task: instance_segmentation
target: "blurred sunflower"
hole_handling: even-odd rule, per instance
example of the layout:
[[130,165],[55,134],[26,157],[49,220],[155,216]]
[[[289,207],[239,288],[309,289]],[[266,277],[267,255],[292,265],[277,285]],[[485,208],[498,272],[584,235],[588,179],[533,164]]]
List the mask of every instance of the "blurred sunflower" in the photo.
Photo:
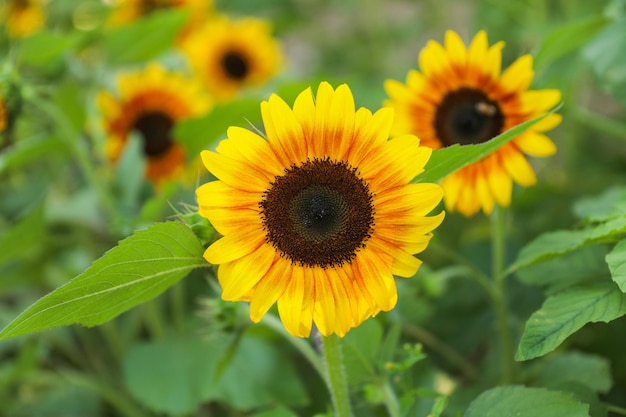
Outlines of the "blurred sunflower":
[[215,152],[203,151],[201,156],[206,168],[219,179],[205,184],[196,190],[200,213],[224,236],[209,246],[204,255],[209,262],[220,265],[217,273],[224,301],[250,301],[250,318],[257,323],[277,301],[280,316],[288,332],[295,336],[308,337],[313,321],[322,335],[342,335],[369,317],[393,308],[398,299],[393,275],[411,278],[422,262],[413,255],[426,249],[432,232],[443,220],[444,213],[426,216],[442,199],[442,189],[436,184],[408,184],[422,170],[433,150],[419,145],[419,140],[414,135],[403,135],[388,141],[394,110],[385,107],[374,114],[363,107],[356,111],[352,94],[347,85],[341,85],[335,90],[324,81],[319,86],[315,100],[310,88],[298,95],[292,110],[279,96],[273,95],[260,105],[267,140],[244,128],[231,127]]
[[178,121],[203,115],[210,109],[211,102],[199,83],[185,78],[180,74],[166,71],[163,67],[157,64],[150,64],[144,70],[119,75],[117,79],[118,97],[103,91],[98,97],[98,104],[103,117],[104,128],[108,136],[106,149],[108,157],[114,162],[120,157],[131,132],[136,131],[142,140],[144,154],[147,159],[146,177],[157,184],[182,173],[186,161],[185,149],[174,139],[172,129]]
[[[420,72],[412,70],[408,73],[406,85],[392,79],[385,82],[385,88],[390,98],[385,104],[396,109],[397,117],[394,132],[416,134],[424,145],[435,149],[456,144],[475,144],[484,142],[521,123],[544,114],[560,101],[561,95],[557,89],[528,90],[534,74],[531,55],[523,55],[501,73],[501,53],[504,43],[499,42],[489,48],[486,32],[480,30],[467,49],[456,32],[448,31],[445,37],[445,46],[433,41],[429,42],[419,55]],[[555,144],[542,133],[560,124],[561,115],[551,114],[523,134],[504,145],[491,155],[450,175],[442,181],[446,208],[471,216],[481,209],[488,215],[496,203],[504,207],[510,204],[513,181],[525,187],[536,183],[536,176],[525,155],[544,157],[556,153]]]
[[0,11],[0,19],[6,25],[6,29],[10,37],[17,38],[21,38],[27,36],[36,32],[43,27],[45,18],[44,11],[44,0],[6,0]]
[[212,8],[212,0],[116,0],[114,3],[114,8],[109,18],[109,23],[113,25],[125,24],[132,22],[149,15],[156,11],[177,8],[184,8],[189,10],[189,15],[185,24],[181,30],[180,39],[182,39],[188,34],[196,29],[211,14]]
[[217,97],[224,100],[230,99],[235,96],[238,91],[247,86],[255,86],[263,84],[278,72],[282,61],[282,57],[278,41],[271,36],[271,25],[262,19],[246,18],[233,21],[222,15],[208,21],[198,30],[188,36],[182,44],[182,49],[185,53],[191,66],[197,74]]

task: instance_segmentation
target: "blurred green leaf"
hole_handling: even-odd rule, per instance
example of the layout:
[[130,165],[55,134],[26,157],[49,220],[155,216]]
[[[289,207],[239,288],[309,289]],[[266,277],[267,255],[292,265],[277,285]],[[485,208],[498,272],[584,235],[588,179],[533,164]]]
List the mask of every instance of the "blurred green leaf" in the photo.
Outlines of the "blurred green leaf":
[[31,252],[32,249],[37,247],[41,244],[45,237],[44,206],[41,204],[34,208],[23,218],[7,231],[0,234],[0,266],[11,260],[18,259]]
[[64,152],[64,142],[55,136],[45,136],[47,137],[36,136],[27,138],[21,139],[9,148],[3,150],[0,154],[0,174],[13,169],[18,169],[31,162],[46,157],[48,158],[54,154]]
[[205,341],[196,338],[167,340],[155,342],[137,344],[131,347],[123,361],[124,382],[131,394],[148,408],[156,412],[177,415],[192,413],[211,393],[215,380],[218,363],[232,342],[232,337],[223,336]]
[[186,19],[188,11],[182,8],[176,10],[170,9],[156,11],[128,25],[109,29],[104,35],[104,45],[107,55],[107,62],[111,65],[118,65],[146,61],[159,55],[172,47],[176,36]]
[[519,136],[548,115],[558,110],[561,106],[559,105],[546,114],[520,124],[484,143],[471,145],[461,145],[457,144],[440,149],[433,150],[432,155],[425,167],[424,172],[419,175],[415,178],[414,182],[437,182],[460,169],[484,158],[494,152],[501,146]]
[[582,403],[565,393],[538,388],[531,388],[520,386],[501,386],[484,392],[472,402],[462,417],[502,417],[506,416],[525,417],[589,417],[588,406]]
[[521,269],[516,273],[519,280],[525,284],[546,287],[546,291],[552,293],[583,282],[606,278],[610,274],[604,259],[607,253],[608,249],[607,245],[591,245],[570,253]]
[[613,281],[616,282],[621,290],[626,293],[626,240],[620,241],[606,257],[606,261],[609,267]]
[[249,417],[299,417],[288,409],[282,406],[278,406],[278,407],[273,409],[264,411],[252,415]]
[[67,81],[59,85],[57,85],[54,91],[54,102],[62,114],[64,114],[70,124],[75,132],[81,132],[85,130],[86,112],[86,101],[84,97],[84,90],[79,83]]
[[609,322],[626,314],[626,294],[622,293],[613,283],[601,283],[590,286],[578,287],[548,297],[540,309],[531,315],[526,324],[515,358],[520,361],[532,359],[546,354],[554,350],[568,337],[590,322]]
[[[181,121],[175,126],[174,137],[184,145],[189,157],[193,159],[197,158],[202,150],[215,147],[220,139],[226,138],[227,130],[229,126],[237,126],[244,127],[252,131],[256,130],[250,124],[261,120],[260,107],[260,101],[251,99],[242,99],[218,105],[211,110],[209,114],[203,117]],[[262,129],[262,125],[255,125],[256,128]]]
[[573,204],[573,212],[580,218],[589,222],[600,222],[608,220],[615,217],[626,215],[626,187],[620,186],[615,186],[605,189],[603,192],[596,196],[582,198]]
[[580,230],[562,230],[544,233],[521,249],[516,260],[508,269],[509,273],[531,265],[551,259],[577,250],[589,245],[612,239],[617,239],[621,234],[626,233],[626,215],[613,219],[595,226],[590,226]]
[[552,62],[572,51],[578,49],[603,27],[607,23],[607,19],[603,16],[593,16],[582,20],[560,25],[545,37],[539,49],[535,55],[535,66],[538,70],[548,65]]
[[183,224],[171,222],[152,225],[149,229],[136,232],[133,236],[126,238],[96,261],[86,271],[42,298],[28,308],[0,332],[0,340],[65,325],[78,324],[93,326],[103,323],[131,308],[155,297],[182,278],[193,269],[206,265],[206,261],[202,258],[203,248],[191,230]]
[[343,338],[341,346],[343,351],[344,364],[349,384],[352,385],[375,380],[377,373],[375,358],[382,342],[383,330],[381,325],[375,320],[367,320],[353,329]]
[[47,67],[54,61],[58,60],[75,43],[75,39],[70,35],[57,33],[46,31],[41,31],[23,39],[19,47],[17,55],[17,59],[23,63],[29,65],[42,66]]
[[131,218],[137,210],[140,203],[140,194],[145,181],[145,166],[146,162],[143,156],[143,142],[137,133],[133,132],[128,139],[123,151],[121,157],[116,166],[115,184],[119,194],[118,200],[125,213]]
[[568,352],[549,359],[543,364],[539,377],[535,384],[549,388],[553,388],[562,383],[569,382],[577,382],[587,387],[595,392],[606,393],[611,389],[613,383],[610,364],[608,360],[600,356],[578,352]]
[[612,95],[623,103],[626,103],[626,54],[623,53],[626,48],[626,18],[621,18],[608,25],[594,37],[591,40],[583,49],[583,56],[587,61],[600,81],[601,85]]

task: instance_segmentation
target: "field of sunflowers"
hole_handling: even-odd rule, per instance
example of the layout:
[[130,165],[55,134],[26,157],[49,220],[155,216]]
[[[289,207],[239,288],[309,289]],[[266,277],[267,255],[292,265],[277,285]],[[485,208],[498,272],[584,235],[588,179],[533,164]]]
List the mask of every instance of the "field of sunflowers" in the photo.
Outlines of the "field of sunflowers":
[[0,417],[626,417],[626,102],[626,0],[360,0],[0,0]]

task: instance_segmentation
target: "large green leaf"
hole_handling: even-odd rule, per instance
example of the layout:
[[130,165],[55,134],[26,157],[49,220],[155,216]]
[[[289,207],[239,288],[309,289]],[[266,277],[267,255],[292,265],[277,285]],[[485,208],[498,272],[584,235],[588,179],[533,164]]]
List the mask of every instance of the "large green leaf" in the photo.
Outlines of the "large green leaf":
[[612,278],[618,285],[621,290],[626,293],[626,240],[620,241],[606,257],[606,261],[609,267]]
[[546,114],[520,124],[508,130],[488,141],[480,144],[464,145],[457,144],[433,151],[432,155],[425,168],[425,171],[414,180],[417,182],[437,182],[460,169],[484,158],[492,153],[506,143],[521,135],[549,114],[558,110],[560,105]]
[[581,219],[591,222],[603,222],[618,217],[626,215],[626,187],[622,186],[613,186],[606,189],[598,195],[579,199],[573,206],[573,212]]
[[562,230],[544,233],[521,249],[516,260],[508,269],[508,273],[513,272],[522,268],[557,257],[577,250],[589,245],[612,239],[618,239],[621,234],[626,233],[626,216],[622,216],[612,219],[604,223],[587,227],[579,230]]
[[516,360],[527,360],[544,355],[554,350],[568,337],[590,322],[609,322],[626,314],[626,294],[622,293],[613,283],[602,283],[591,286],[574,288],[547,298],[540,310],[534,312],[528,320],[516,354]]
[[95,262],[83,273],[39,300],[28,308],[0,332],[0,340],[65,325],[78,324],[93,326],[103,323],[131,308],[155,297],[189,273],[193,269],[206,265],[206,261],[202,258],[203,248],[191,230],[183,224],[171,222],[152,225],[149,229],[137,232],[132,236],[125,239]]
[[565,393],[539,388],[530,388],[522,386],[502,386],[485,391],[470,404],[463,417],[565,417],[589,417],[588,405],[581,403],[570,395]]
[[188,11],[181,8],[180,10],[169,9],[155,12],[137,21],[127,25],[110,29],[105,35],[104,40],[109,64],[116,65],[149,60],[164,52],[173,46],[175,37],[179,31],[188,15]]

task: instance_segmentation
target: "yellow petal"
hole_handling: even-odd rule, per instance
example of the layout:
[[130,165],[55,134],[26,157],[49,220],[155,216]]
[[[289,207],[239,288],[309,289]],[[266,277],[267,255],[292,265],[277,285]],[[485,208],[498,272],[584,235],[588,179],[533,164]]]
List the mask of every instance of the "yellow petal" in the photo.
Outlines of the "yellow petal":
[[283,166],[288,166],[306,160],[307,150],[308,143],[305,140],[301,126],[290,107],[279,97],[274,94],[268,100],[261,103],[261,108],[262,116],[266,133],[270,146]]
[[301,334],[301,321],[303,314],[305,291],[305,285],[304,268],[296,266],[291,266],[291,277],[286,289],[282,295],[278,300],[278,309],[280,317],[286,329],[291,335],[305,337],[309,334]]
[[247,228],[239,231],[239,233],[231,233],[219,239],[209,246],[204,253],[204,258],[209,262],[213,264],[220,264],[233,261],[249,254],[257,249],[265,243],[265,235],[254,228]]
[[221,264],[218,270],[218,279],[222,288],[222,299],[230,301],[237,301],[242,299],[263,277],[267,272],[274,261],[274,257],[278,255],[270,245],[264,244],[246,256],[231,262]]
[[532,68],[533,60],[532,56],[527,54],[520,57],[509,66],[503,73],[500,79],[504,90],[509,93],[518,93],[527,90],[531,83],[534,76],[534,72]]
[[515,145],[523,152],[531,156],[542,157],[550,156],[556,153],[557,149],[556,146],[548,137],[541,133],[529,131],[514,140]]
[[254,289],[254,293],[250,302],[250,317],[252,321],[259,322],[271,307],[282,295],[286,289],[291,278],[291,273],[290,263],[279,257],[270,268],[268,272],[259,282]]
[[315,299],[314,320],[318,329],[323,336],[328,336],[334,332],[336,319],[336,302],[332,287],[329,281],[327,271],[321,268],[310,269],[312,275],[310,278],[315,282]]
[[274,178],[269,178],[266,172],[251,164],[229,158],[211,151],[201,151],[201,158],[206,168],[213,174],[228,185],[239,190],[250,192],[263,192],[269,188],[269,182]]
[[524,156],[513,146],[506,144],[498,151],[501,152],[504,167],[514,181],[523,186],[527,187],[536,184],[536,177],[532,168]]
[[211,181],[200,186],[196,191],[196,197],[201,211],[203,207],[211,207],[238,208],[243,207],[252,208],[257,207],[262,198],[262,194],[256,193],[251,193],[236,189],[221,181]]
[[368,156],[379,151],[388,139],[393,121],[394,109],[388,108],[382,108],[372,115],[367,109],[361,108],[357,111],[355,118],[355,136],[352,147],[346,157],[352,166],[359,167]]
[[467,53],[465,45],[458,34],[451,30],[447,30],[445,34],[445,46],[451,62],[459,68],[464,68],[466,63]]

